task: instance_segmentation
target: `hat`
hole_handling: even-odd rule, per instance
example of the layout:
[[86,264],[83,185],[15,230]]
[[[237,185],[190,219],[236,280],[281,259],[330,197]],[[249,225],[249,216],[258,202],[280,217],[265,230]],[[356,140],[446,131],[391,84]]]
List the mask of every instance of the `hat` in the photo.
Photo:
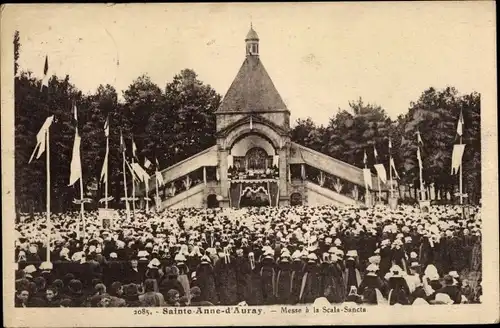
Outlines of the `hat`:
[[458,271],[450,271],[449,274],[451,277],[458,279],[459,277],[458,273],[456,272]]
[[149,254],[146,250],[142,250],[138,252],[137,257],[142,258],[146,258],[150,255]]
[[335,247],[330,247],[328,251],[328,253],[334,254],[335,252],[336,254],[337,248]]
[[309,253],[307,256],[307,258],[309,262],[316,261],[317,259],[317,257],[315,253]]
[[448,274],[443,277],[443,279],[445,284],[448,285],[452,285],[454,281],[454,278],[450,275]]
[[374,273],[379,270],[379,266],[375,264],[371,263],[373,264],[368,265],[366,269],[366,271]]
[[117,253],[113,252],[109,254],[109,257],[114,259],[118,258]]
[[35,266],[33,265],[29,265],[24,268],[24,272],[28,274],[31,274],[37,271]]
[[296,260],[301,258],[301,254],[302,255],[300,251],[298,250],[296,250],[292,255],[292,259]]
[[338,238],[336,238],[334,242],[334,243],[336,246],[340,246],[342,243],[340,239]]
[[148,268],[157,268],[161,265],[160,261],[156,258],[155,258],[151,260],[148,265]]
[[420,298],[416,298],[412,304],[413,305],[429,305],[429,304],[425,299],[418,297]]
[[377,265],[380,264],[381,258],[380,256],[375,255],[368,258],[369,263]]
[[442,293],[437,293],[435,296],[434,304],[453,304],[453,301],[448,294]]
[[47,262],[42,262],[39,268],[40,270],[45,271],[49,271],[53,270],[53,264],[50,262],[49,262],[45,261]]
[[347,257],[357,257],[358,255],[357,250],[349,250],[346,254]]
[[410,267],[412,268],[415,268],[420,266],[420,263],[416,261],[414,261],[410,263]]
[[211,263],[211,261],[209,257],[210,256],[205,255],[201,257],[201,263]]
[[413,259],[417,259],[418,256],[416,252],[411,252],[410,254],[410,258]]

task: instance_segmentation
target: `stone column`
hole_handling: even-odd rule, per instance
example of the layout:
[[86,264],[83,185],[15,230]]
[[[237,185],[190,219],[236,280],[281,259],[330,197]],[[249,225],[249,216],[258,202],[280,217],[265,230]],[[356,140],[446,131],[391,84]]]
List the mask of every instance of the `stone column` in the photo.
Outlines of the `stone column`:
[[224,198],[220,203],[222,207],[229,207],[229,192],[228,169],[228,157],[229,151],[220,146],[219,145],[218,161],[218,165],[220,181],[219,182],[221,187],[221,191],[220,195]]
[[289,152],[287,146],[285,146],[277,150],[279,157],[279,205],[289,205],[288,184],[288,154]]

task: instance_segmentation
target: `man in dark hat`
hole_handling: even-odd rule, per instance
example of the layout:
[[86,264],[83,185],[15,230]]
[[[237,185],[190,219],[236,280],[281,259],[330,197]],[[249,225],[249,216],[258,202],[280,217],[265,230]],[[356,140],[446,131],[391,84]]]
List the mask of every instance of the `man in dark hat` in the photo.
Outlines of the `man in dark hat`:
[[454,284],[453,277],[448,274],[443,277],[444,286],[436,291],[436,294],[441,293],[448,294],[453,301],[453,304],[460,304],[462,299],[461,294],[462,296],[460,289],[457,285]]

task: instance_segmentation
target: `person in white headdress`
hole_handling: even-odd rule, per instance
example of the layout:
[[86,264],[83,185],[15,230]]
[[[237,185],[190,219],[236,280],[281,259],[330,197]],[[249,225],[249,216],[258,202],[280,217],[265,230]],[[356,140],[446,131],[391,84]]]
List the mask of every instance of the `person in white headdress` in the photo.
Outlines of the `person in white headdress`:
[[404,277],[405,273],[402,268],[397,265],[393,265],[390,270],[385,277],[388,282],[388,288],[389,292],[388,297],[389,304],[392,305],[397,304],[406,305],[410,304],[409,299],[410,291],[407,283]]
[[379,277],[378,273],[379,267],[375,264],[369,264],[366,269],[366,274],[363,279],[358,289],[358,293],[363,297],[363,303],[370,304],[379,304],[386,303],[384,296],[386,293],[386,285],[383,280]]
[[277,304],[291,304],[291,279],[292,275],[291,256],[290,252],[285,248],[281,255],[278,263],[277,270],[278,270],[276,278],[276,291],[275,296]]
[[315,253],[310,253],[308,256],[306,265],[304,269],[304,274],[302,278],[301,288],[299,296],[300,303],[310,304],[313,303],[316,298],[324,296],[325,295],[321,295],[322,291],[320,291],[320,284],[319,269],[317,263],[318,259]]

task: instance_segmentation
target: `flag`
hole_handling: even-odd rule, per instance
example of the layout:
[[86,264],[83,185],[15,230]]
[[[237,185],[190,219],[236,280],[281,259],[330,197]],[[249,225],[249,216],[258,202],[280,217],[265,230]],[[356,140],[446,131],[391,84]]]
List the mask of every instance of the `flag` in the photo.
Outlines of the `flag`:
[[108,172],[108,165],[109,147],[108,149],[107,147],[106,152],[103,165],[102,168],[100,178],[100,182],[104,182],[107,178]]
[[139,176],[138,178],[137,174],[128,161],[126,161],[127,166],[129,169],[131,174],[134,181],[137,182],[139,181]]
[[457,173],[460,168],[461,170],[462,158],[465,148],[465,144],[456,144],[458,145],[454,145],[452,156],[452,161],[451,174],[453,175]]
[[105,122],[104,127],[105,136],[108,137],[109,135],[109,116],[108,116]]
[[387,176],[385,168],[383,165],[384,164],[375,164],[374,166],[377,172],[378,176],[383,183],[385,184],[387,181]]
[[390,161],[390,167],[394,172],[397,179],[400,179],[399,175],[396,169],[394,160],[391,156]]
[[137,159],[137,148],[135,144],[133,137],[132,140],[132,154],[135,159]]
[[378,154],[374,143],[374,154],[375,160],[377,160]]
[[145,159],[144,167],[147,169],[151,167],[152,163],[146,158]]
[[423,142],[421,138],[420,132],[418,130],[417,132],[417,143],[419,144],[423,144]]
[[457,128],[457,134],[460,136],[462,136],[463,132],[463,122],[464,124],[463,118],[463,114],[461,110],[458,123]]
[[132,163],[131,166],[135,173],[139,181],[144,182],[145,180],[149,180],[150,177],[148,173],[137,163]]
[[71,164],[70,169],[70,173],[69,186],[73,185],[79,179],[81,179],[82,174],[81,170],[80,149],[81,137],[80,137],[78,132],[78,128],[76,128],[75,135]]
[[390,151],[392,149],[392,145],[391,138],[389,138],[389,144],[388,145]]
[[367,157],[366,150],[364,150],[364,153],[363,162],[366,167],[367,164]]
[[370,169],[363,169],[364,181],[366,186],[371,189],[372,187],[372,178],[371,174]]
[[120,151],[121,153],[125,152],[126,148],[123,137],[122,132],[120,129]]
[[38,133],[36,137],[37,141],[37,143],[33,152],[30,158],[29,162],[30,164],[32,160],[35,155],[36,152],[36,159],[37,159],[44,153],[46,145],[46,133],[48,133],[48,130],[52,123],[54,118],[53,114],[52,116],[47,117],[47,118]]
[[420,150],[420,147],[418,147],[417,150],[417,158],[419,165],[420,171],[422,168],[422,162]]
[[41,91],[43,90],[43,86],[49,87],[48,86],[49,79],[48,72],[48,56],[46,56],[46,58],[44,66],[42,82],[41,87]]
[[164,184],[163,176],[162,176],[161,172],[157,171],[155,172],[156,178],[156,180],[159,186],[163,186]]

